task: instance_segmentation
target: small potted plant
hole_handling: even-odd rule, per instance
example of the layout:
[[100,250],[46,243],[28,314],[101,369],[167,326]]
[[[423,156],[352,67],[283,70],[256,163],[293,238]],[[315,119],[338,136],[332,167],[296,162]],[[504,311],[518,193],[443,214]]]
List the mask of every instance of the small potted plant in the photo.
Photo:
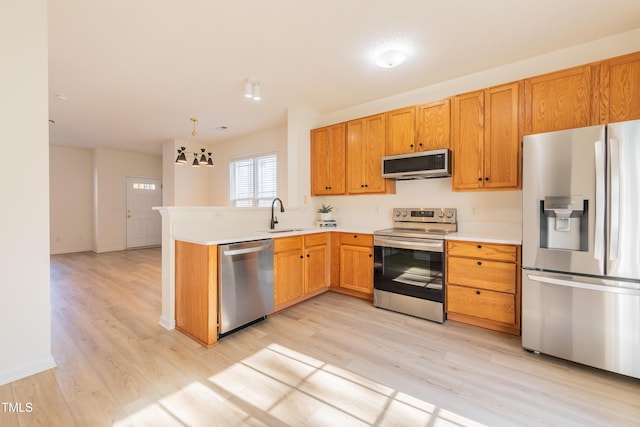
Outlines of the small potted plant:
[[322,206],[316,211],[320,214],[322,222],[323,221],[327,221],[331,219],[331,213],[333,209],[332,205],[328,205],[322,204]]

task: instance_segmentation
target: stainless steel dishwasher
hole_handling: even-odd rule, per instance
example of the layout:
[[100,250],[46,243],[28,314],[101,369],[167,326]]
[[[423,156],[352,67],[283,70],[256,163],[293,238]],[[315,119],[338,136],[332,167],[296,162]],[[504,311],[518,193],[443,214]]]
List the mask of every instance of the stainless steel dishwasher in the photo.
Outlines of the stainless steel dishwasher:
[[273,239],[260,240],[234,243],[219,246],[219,311],[220,315],[218,335],[222,336],[233,332],[237,329],[262,319],[274,311],[274,279],[273,256]]

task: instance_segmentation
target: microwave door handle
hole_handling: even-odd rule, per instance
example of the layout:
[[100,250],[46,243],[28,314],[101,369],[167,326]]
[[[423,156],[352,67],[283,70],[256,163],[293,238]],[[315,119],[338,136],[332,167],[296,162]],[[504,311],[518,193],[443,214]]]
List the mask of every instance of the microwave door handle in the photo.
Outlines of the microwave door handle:
[[620,216],[620,170],[619,147],[619,141],[615,139],[610,139],[609,144],[610,174],[610,208],[609,231],[610,235],[609,248],[609,260],[613,261],[618,259],[619,240],[620,234],[619,226]]
[[605,225],[604,221],[605,215],[605,149],[603,140],[595,141],[595,158],[596,178],[595,211],[595,215],[594,258],[602,262],[604,259],[604,234],[602,231]]

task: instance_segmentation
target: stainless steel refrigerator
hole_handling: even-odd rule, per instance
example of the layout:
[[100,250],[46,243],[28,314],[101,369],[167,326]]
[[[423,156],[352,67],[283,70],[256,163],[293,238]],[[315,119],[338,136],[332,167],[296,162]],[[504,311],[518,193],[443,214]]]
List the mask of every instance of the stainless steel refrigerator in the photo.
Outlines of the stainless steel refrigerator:
[[523,143],[523,181],[522,344],[524,348],[630,376],[640,378],[640,120],[526,136]]

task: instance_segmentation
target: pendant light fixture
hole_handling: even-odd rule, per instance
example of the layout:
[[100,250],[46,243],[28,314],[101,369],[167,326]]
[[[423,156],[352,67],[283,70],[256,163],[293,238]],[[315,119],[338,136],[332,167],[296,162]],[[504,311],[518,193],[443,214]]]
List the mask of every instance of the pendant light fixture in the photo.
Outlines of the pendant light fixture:
[[211,152],[207,152],[206,148],[201,148],[200,152],[191,152],[187,151],[187,146],[191,139],[197,135],[196,126],[198,119],[196,118],[189,118],[193,125],[193,129],[185,144],[185,146],[181,146],[177,151],[178,155],[175,161],[176,164],[183,164],[187,163],[186,153],[193,154],[194,158],[192,163],[192,167],[199,167],[201,164],[209,167],[213,167],[214,165]]
[[261,96],[259,82],[252,78],[248,78],[245,84],[244,92],[244,96],[257,101],[261,100]]

